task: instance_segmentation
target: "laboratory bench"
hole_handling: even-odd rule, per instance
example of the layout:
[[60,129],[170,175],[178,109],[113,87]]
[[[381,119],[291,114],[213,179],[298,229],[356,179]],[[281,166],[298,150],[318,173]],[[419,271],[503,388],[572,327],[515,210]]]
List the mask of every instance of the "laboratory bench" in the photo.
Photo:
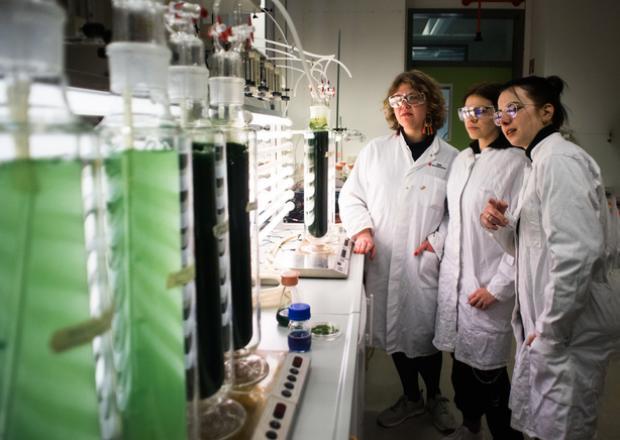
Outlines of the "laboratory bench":
[[[318,340],[313,338],[310,354],[311,358],[310,372],[301,402],[298,406],[295,422],[290,438],[295,440],[316,439],[348,439],[354,436],[359,437],[361,429],[361,418],[363,411],[364,362],[366,339],[366,299],[362,284],[364,259],[362,255],[351,256],[348,279],[321,279],[301,278],[298,287],[302,300],[311,306],[311,323],[328,321],[336,325],[340,328],[340,335],[333,341]],[[261,342],[259,348],[263,350],[288,351],[287,338],[287,329],[277,325],[274,307],[261,310]]]

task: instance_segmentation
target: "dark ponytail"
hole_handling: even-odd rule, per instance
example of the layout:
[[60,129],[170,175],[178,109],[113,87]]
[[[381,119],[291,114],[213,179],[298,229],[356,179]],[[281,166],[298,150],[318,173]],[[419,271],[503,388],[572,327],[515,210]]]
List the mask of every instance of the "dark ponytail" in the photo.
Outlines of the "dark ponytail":
[[545,78],[537,76],[530,76],[512,80],[502,86],[502,91],[511,88],[519,87],[525,90],[528,96],[539,108],[546,104],[551,104],[554,108],[554,112],[551,125],[558,131],[567,119],[567,114],[565,108],[561,102],[560,98],[565,86],[565,82],[558,76],[553,75]]

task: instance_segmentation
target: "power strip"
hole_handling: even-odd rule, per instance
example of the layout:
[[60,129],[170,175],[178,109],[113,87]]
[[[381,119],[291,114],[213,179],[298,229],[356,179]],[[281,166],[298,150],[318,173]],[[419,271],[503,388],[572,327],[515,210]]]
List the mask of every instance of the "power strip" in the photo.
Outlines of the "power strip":
[[271,392],[267,398],[263,412],[254,432],[252,440],[275,439],[289,439],[297,409],[309,374],[311,359],[309,354],[295,353],[288,353],[282,365],[277,379]]

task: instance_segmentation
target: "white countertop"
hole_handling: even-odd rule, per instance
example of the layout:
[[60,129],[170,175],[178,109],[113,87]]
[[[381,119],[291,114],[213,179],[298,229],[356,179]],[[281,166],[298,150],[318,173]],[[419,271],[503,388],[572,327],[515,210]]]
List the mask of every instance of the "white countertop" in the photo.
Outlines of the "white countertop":
[[[312,322],[329,321],[339,326],[341,331],[340,336],[333,341],[312,340],[311,368],[301,404],[299,405],[291,439],[297,440],[312,439],[348,439],[350,430],[353,390],[356,364],[357,346],[361,339],[360,320],[365,321],[365,315],[362,311],[362,295],[363,255],[352,255],[349,278],[343,280],[327,279],[301,279],[298,287],[301,297],[311,306]],[[275,317],[275,309],[263,309],[261,313],[261,342],[259,348],[266,350],[288,350],[286,328],[278,327]]]

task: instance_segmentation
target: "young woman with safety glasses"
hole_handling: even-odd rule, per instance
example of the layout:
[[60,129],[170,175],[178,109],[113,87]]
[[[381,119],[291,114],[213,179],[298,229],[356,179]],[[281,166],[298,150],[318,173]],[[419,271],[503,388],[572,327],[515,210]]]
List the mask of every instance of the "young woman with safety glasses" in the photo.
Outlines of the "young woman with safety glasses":
[[[439,385],[442,355],[431,343],[434,335],[439,265],[439,259],[432,247],[442,248],[441,234],[436,232],[445,214],[446,179],[457,150],[437,136],[436,132],[444,123],[446,111],[440,88],[434,80],[420,71],[413,70],[399,75],[392,82],[384,102],[385,117],[393,133],[373,140],[361,151],[351,174],[341,191],[339,200],[341,217],[348,234],[356,241],[354,251],[368,255],[365,264],[365,287],[367,294],[374,296],[373,345],[385,350],[392,356],[403,387],[403,394],[396,403],[379,414],[377,421],[382,427],[393,427],[428,410],[436,427],[446,433],[455,429],[455,422],[448,408],[448,401],[441,395]],[[426,405],[419,388],[418,373],[423,377],[427,391]]]
[[609,357],[620,340],[620,297],[617,286],[613,289],[608,279],[605,254],[607,208],[603,182],[598,165],[582,148],[567,140],[558,132],[565,120],[565,110],[559,98],[565,84],[556,75],[546,78],[531,76],[512,81],[504,86],[499,98],[495,120],[511,143],[524,149],[531,160],[531,171],[527,172],[517,205],[515,209],[501,198],[491,198],[480,216],[480,221],[516,259],[516,306],[513,323],[517,346],[510,401],[512,412],[512,426],[533,437],[545,440],[595,439],[597,412]]
[[447,438],[466,440],[482,439],[481,418],[486,415],[487,423],[495,440],[523,439],[522,434],[510,428],[510,411],[508,407],[510,384],[506,366],[509,360],[513,338],[510,321],[514,303],[514,271],[513,260],[479,224],[479,214],[490,197],[506,200],[514,209],[528,161],[523,150],[512,147],[492,120],[500,88],[500,84],[478,84],[465,93],[464,106],[457,111],[472,141],[453,161],[447,184],[447,197],[449,216],[439,279],[438,307],[434,343],[438,349],[453,353],[452,381],[455,393],[455,404],[463,415],[463,425]]

